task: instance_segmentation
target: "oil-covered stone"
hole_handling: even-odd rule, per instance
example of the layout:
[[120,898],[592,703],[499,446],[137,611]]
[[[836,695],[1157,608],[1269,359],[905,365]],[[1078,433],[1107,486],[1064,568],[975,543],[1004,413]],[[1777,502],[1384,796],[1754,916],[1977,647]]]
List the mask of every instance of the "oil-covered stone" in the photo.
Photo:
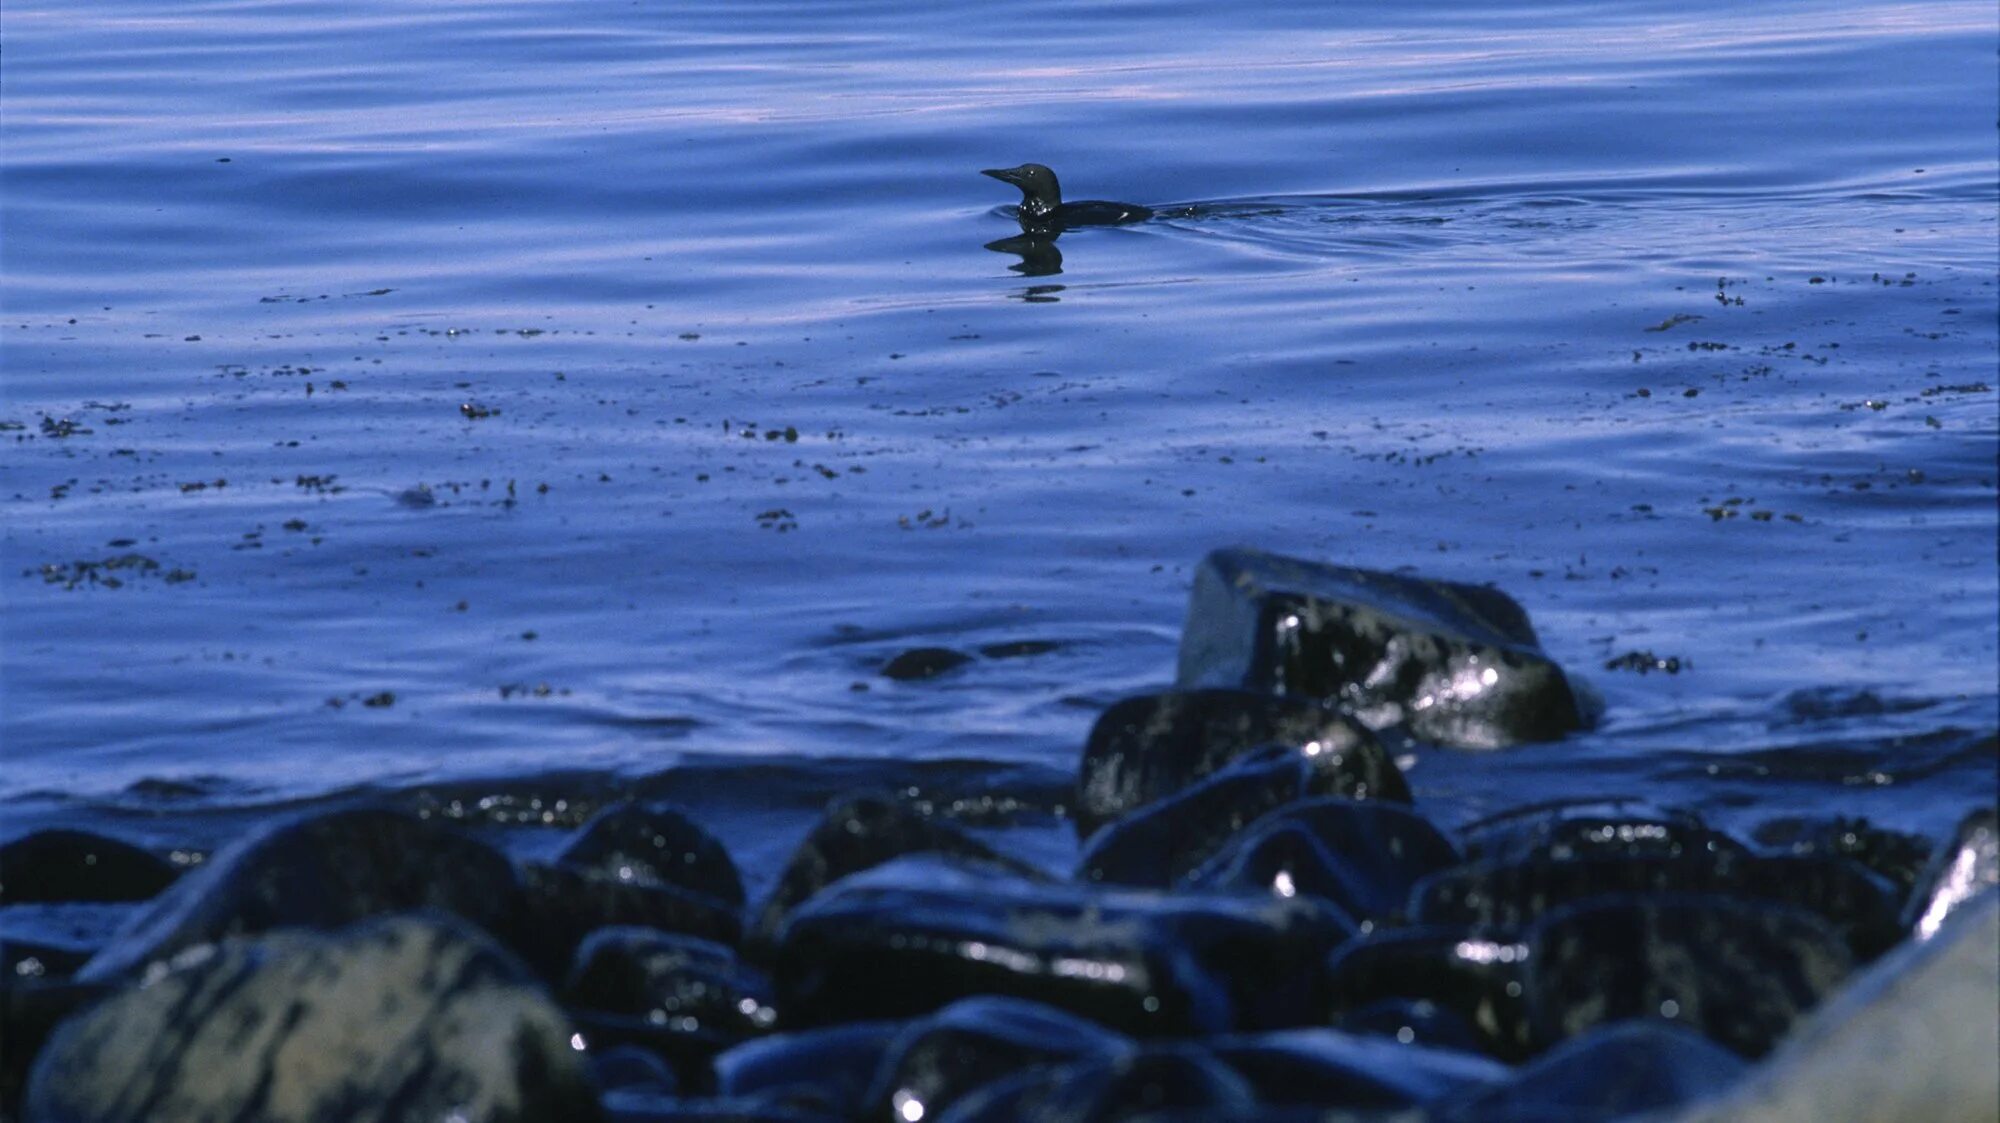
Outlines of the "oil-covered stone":
[[448,1117],[483,1123],[597,1119],[600,1111],[565,1020],[527,969],[480,932],[445,917],[387,917],[332,933],[280,932],[203,948],[65,1023],[42,1052],[31,1076],[22,1116],[33,1123],[145,1123],[162,1120],[253,1119],[279,1123],[356,1119],[431,1123]]
[[722,844],[678,807],[660,802],[624,803],[607,809],[584,825],[556,857],[557,863],[615,879],[640,883],[669,885],[703,894],[738,909],[744,907],[744,893],[737,867]]
[[1127,1055],[1089,1060],[1051,1068],[1035,1068],[996,1082],[960,1101],[939,1123],[1013,1123],[1029,1119],[1041,1123],[1111,1123],[1157,1112],[1186,1112],[1198,1118],[1243,1112],[1257,1107],[1254,1091],[1239,1073],[1203,1049],[1190,1045],[1156,1045]]
[[1087,1020],[1043,1004],[996,996],[980,996],[961,1000],[905,1027],[888,1048],[866,1100],[867,1118],[887,1121],[937,1118],[955,1102],[987,1084],[1025,1068],[1124,1055],[1134,1047],[1128,1039]]
[[512,931],[519,914],[518,885],[513,865],[494,849],[441,824],[386,810],[354,809],[313,815],[264,828],[217,853],[203,867],[181,878],[147,905],[131,924],[77,973],[80,980],[98,981],[124,977],[196,944],[283,927],[331,928],[388,912],[427,908],[456,915],[498,934]]
[[593,1050],[619,1045],[641,1045],[674,1063],[677,1086],[698,1090],[710,1087],[709,1058],[749,1038],[770,1031],[777,1019],[769,982],[760,972],[740,962],[732,948],[713,942],[649,928],[625,926],[598,930],[585,940],[559,993]]
[[1108,708],[1094,724],[1083,751],[1075,812],[1077,832],[1087,838],[1105,824],[1141,807],[1182,791],[1248,753],[1272,745],[1291,747],[1307,758],[1313,772],[1308,785],[1314,793],[1409,802],[1407,782],[1371,732],[1352,719],[1311,699],[1277,697],[1243,690],[1197,689],[1129,697]]
[[1723,856],[1602,856],[1564,860],[1538,859],[1509,863],[1471,863],[1427,877],[1412,890],[1411,914],[1422,923],[1519,928],[1559,906],[1597,896],[1624,894],[1718,894],[1793,905],[1809,910],[1836,926],[1865,959],[1892,945],[1898,934],[1895,892],[1883,879],[1841,857]]
[[[1534,1044],[1524,1000],[1528,945],[1515,938],[1474,933],[1456,926],[1379,929],[1340,948],[1329,958],[1327,988],[1331,1023],[1359,1030],[1381,1025],[1385,1011],[1393,1009],[1405,1019],[1427,1006],[1424,1023],[1446,1022],[1445,1040],[1456,1026],[1470,1032],[1479,1051],[1509,1061],[1529,1056]],[[1388,1028],[1409,1029],[1414,1043],[1417,1025],[1400,1019]]]
[[1110,823],[1090,837],[1078,862],[1079,881],[1166,889],[1200,866],[1245,828],[1272,810],[1310,795],[1313,774],[1309,758],[1297,749],[1280,745],[1252,751],[1182,791],[1142,807]]
[[1695,1033],[1654,1022],[1628,1021],[1603,1026],[1554,1048],[1518,1070],[1505,1081],[1459,1093],[1434,1109],[1433,1123],[1543,1123],[1616,1119],[1686,1106],[1726,1090],[1750,1068],[1742,1059]]
[[1256,889],[1282,896],[1305,894],[1327,900],[1355,918],[1383,922],[1400,918],[1414,886],[1426,877],[1456,865],[1460,855],[1450,840],[1414,809],[1395,803],[1326,798],[1297,802],[1274,811],[1234,838],[1184,882],[1191,888]]
[[1509,1069],[1492,1059],[1451,1050],[1407,1045],[1321,1027],[1207,1039],[1205,1046],[1247,1080],[1261,1104],[1367,1109],[1416,1107],[1497,1083],[1508,1077]]
[[167,860],[119,839],[80,830],[53,829],[34,832],[0,845],[0,906],[34,902],[139,901],[150,899],[175,881],[180,872]]
[[891,796],[870,794],[844,799],[830,806],[821,820],[798,846],[758,913],[753,933],[761,941],[772,940],[792,910],[835,881],[908,854],[931,853],[959,856],[1006,865],[1017,876],[1036,876],[1038,871],[995,853],[990,847],[951,824]]
[[1469,859],[1503,863],[1597,857],[1712,857],[1748,855],[1749,850],[1732,835],[1710,828],[1692,813],[1658,808],[1640,801],[1600,801],[1539,806],[1508,811],[1461,828],[1459,837]]
[[572,866],[529,863],[520,867],[520,904],[515,945],[547,978],[561,978],[584,939],[601,929],[620,926],[641,926],[731,945],[742,941],[742,918],[739,910],[717,899],[672,885],[631,881],[585,872]]
[[1844,940],[1825,921],[1799,908],[1741,899],[1667,895],[1596,900],[1551,913],[1527,933],[1526,1010],[1536,1042],[1546,1047],[1607,1023],[1632,1018],[1656,1018],[1689,1028],[1746,1057],[1761,1056],[1780,1040],[1798,1018],[1828,995],[1853,969],[1853,959]]
[[789,1024],[920,1015],[972,994],[999,994],[1048,1003],[1125,1033],[1164,1035],[1301,1024],[1320,1015],[1319,981],[1324,953],[1351,932],[1344,918],[1313,902],[1233,895],[1112,892],[1010,879],[994,868],[906,859],[848,879],[798,910],[783,932],[777,971],[781,1010]]
[[848,1120],[859,1117],[876,1072],[881,1068],[885,1054],[904,1027],[898,1021],[866,1020],[764,1037],[741,1045],[717,1057],[715,1067],[722,1098],[744,1105],[757,1104],[763,1109],[822,1114]]
[[1417,739],[1447,746],[1483,749],[1558,738],[1586,724],[1585,711],[1564,672],[1543,651],[1524,610],[1505,594],[1490,588],[1303,561],[1244,548],[1211,552],[1196,571],[1176,679],[1183,687],[1230,687],[1327,701],[1351,712],[1371,728],[1401,727]]

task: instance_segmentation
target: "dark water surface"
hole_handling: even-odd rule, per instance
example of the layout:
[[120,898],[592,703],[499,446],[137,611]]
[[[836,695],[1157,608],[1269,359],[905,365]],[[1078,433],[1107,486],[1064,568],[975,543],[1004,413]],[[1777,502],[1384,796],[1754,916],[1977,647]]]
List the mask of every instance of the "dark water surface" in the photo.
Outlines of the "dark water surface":
[[[1555,795],[1650,794],[1747,830],[1784,815],[1862,815],[1933,834],[1993,795],[1996,724],[1996,11],[1982,2],[1687,4],[697,3],[14,3],[6,5],[0,266],[4,830],[194,810],[217,821],[346,788],[573,770],[637,777],[687,758],[976,758],[1067,771],[1097,708],[1169,678],[1191,567],[1228,543],[1501,586],[1529,608],[1551,652],[1605,695],[1604,727],[1559,745],[1414,760],[1417,794],[1445,820]],[[1059,261],[995,251],[1012,193],[976,171],[1030,160],[1056,166],[1071,194],[1175,206],[1155,223],[1062,236]],[[905,684],[878,675],[886,659],[917,645],[990,652],[946,677]],[[783,797],[724,768],[705,800]]]

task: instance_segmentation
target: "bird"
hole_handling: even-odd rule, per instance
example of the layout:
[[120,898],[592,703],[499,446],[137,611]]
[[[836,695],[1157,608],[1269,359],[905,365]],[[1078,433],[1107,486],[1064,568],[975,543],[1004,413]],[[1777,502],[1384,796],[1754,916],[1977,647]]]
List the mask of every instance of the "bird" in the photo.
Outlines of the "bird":
[[1063,203],[1056,174],[1046,165],[1028,163],[1012,168],[982,170],[981,174],[1012,184],[1023,193],[1017,217],[1025,231],[1056,232],[1082,226],[1122,225],[1144,221],[1154,216],[1154,210],[1137,204],[1091,200]]

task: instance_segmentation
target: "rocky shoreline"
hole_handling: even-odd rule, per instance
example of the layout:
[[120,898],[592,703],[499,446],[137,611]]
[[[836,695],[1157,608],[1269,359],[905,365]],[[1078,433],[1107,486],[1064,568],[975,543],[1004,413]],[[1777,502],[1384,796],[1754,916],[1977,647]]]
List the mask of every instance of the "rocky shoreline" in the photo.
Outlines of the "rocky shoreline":
[[1624,800],[1527,806],[1444,830],[1414,800],[1398,760],[1416,750],[1500,751],[1589,727],[1599,704],[1545,654],[1523,609],[1499,591],[1232,550],[1213,553],[1197,572],[1175,690],[1119,701],[1098,718],[1059,810],[1082,845],[1075,869],[1053,870],[967,828],[1010,797],[1002,785],[968,807],[905,790],[859,790],[835,801],[777,869],[749,871],[705,823],[700,800],[614,802],[543,855],[507,854],[449,806],[345,806],[259,827],[186,873],[149,850],[85,831],[44,830],[0,845],[0,907],[145,901],[113,935],[85,946],[0,940],[0,1114],[37,1123],[186,1120],[1116,1120],[1992,1119],[2000,1108],[1995,1009],[2000,1007],[2000,835],[1991,806],[1964,818],[1944,845],[1851,821],[1775,854],[1683,810]]

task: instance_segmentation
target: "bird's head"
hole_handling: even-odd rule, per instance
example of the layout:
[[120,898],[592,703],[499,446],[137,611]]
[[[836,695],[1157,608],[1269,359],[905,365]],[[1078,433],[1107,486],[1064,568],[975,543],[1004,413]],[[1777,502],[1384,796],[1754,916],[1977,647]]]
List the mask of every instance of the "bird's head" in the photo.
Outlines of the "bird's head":
[[982,170],[982,174],[1016,186],[1023,194],[1022,210],[1024,214],[1037,217],[1049,214],[1059,206],[1061,201],[1059,184],[1055,173],[1045,165],[1030,163],[1011,168]]

